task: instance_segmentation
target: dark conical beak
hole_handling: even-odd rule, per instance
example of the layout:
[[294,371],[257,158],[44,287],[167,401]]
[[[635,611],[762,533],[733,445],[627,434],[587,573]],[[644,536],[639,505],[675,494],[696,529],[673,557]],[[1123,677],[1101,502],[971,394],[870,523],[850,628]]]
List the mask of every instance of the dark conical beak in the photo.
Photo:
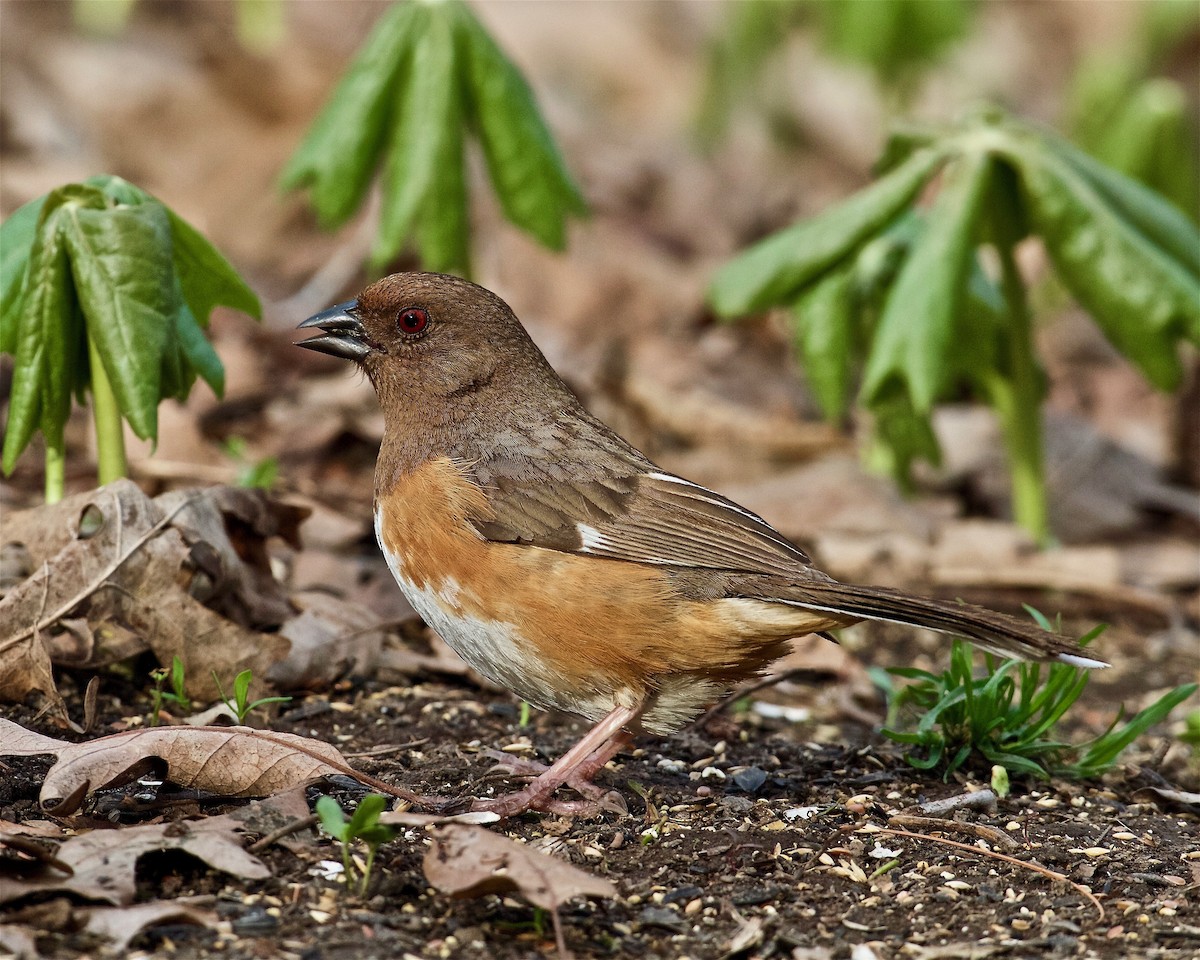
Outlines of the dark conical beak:
[[357,300],[352,300],[334,306],[311,317],[299,324],[298,329],[315,327],[323,331],[323,335],[297,342],[296,345],[345,359],[360,361],[372,350],[366,341],[362,324],[356,314]]

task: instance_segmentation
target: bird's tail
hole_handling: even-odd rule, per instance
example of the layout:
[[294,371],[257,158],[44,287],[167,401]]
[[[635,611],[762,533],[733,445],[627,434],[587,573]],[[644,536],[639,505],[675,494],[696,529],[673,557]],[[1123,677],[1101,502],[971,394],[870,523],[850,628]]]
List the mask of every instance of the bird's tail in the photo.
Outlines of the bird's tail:
[[800,608],[858,619],[892,622],[925,628],[966,638],[982,648],[1001,656],[1023,660],[1060,661],[1077,667],[1100,668],[1109,666],[1107,662],[1084,655],[1084,649],[1068,637],[1043,630],[1032,622],[967,603],[914,596],[890,588],[819,581],[797,584],[782,590],[773,582],[770,597],[758,597]]

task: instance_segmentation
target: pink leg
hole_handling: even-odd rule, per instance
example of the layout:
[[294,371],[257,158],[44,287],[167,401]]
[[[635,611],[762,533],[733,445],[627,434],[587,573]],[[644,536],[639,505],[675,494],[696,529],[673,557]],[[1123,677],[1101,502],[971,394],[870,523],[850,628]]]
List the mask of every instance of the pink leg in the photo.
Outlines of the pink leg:
[[637,720],[641,708],[617,707],[599,722],[563,756],[520,791],[490,800],[475,800],[472,810],[494,812],[504,818],[532,809],[549,810],[553,812],[581,812],[582,808],[577,804],[552,799],[553,794],[561,785],[569,785],[583,793],[592,786],[591,779],[632,737],[623,728]]

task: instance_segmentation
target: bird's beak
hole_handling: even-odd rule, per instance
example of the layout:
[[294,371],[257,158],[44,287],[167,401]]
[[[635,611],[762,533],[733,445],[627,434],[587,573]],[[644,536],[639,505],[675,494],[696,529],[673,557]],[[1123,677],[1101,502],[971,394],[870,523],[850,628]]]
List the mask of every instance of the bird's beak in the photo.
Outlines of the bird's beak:
[[323,335],[297,342],[296,345],[341,358],[360,361],[372,350],[365,338],[363,326],[356,314],[357,300],[352,300],[334,306],[311,317],[299,324],[299,329],[315,327],[323,331]]

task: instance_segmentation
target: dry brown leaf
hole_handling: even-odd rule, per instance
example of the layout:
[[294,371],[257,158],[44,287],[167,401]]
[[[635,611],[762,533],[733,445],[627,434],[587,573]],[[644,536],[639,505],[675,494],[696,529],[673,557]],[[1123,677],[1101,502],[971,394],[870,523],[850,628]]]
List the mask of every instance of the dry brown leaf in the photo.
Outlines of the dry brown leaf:
[[267,549],[268,539],[277,535],[298,549],[298,528],[309,512],[307,508],[283,504],[270,498],[264,491],[219,485],[201,490],[179,490],[160,495],[155,502],[166,512],[180,504],[181,508],[171,525],[180,531],[191,552],[191,561],[207,577],[203,596],[191,591],[209,607],[236,623],[260,629],[276,628],[294,613],[285,591],[273,575]]
[[[266,538],[277,535],[293,543],[306,509],[274,503],[259,492],[222,487],[165,494],[154,502],[127,479],[52,506],[21,512],[5,524],[5,542],[36,542],[40,567],[0,601],[0,699],[21,700],[33,689],[55,696],[48,653],[61,665],[93,667],[129,657],[150,646],[161,663],[168,665],[177,654],[183,660],[192,696],[214,700],[219,694],[211,673],[230,679],[245,668],[264,678],[270,666],[286,658],[291,643],[277,632],[263,633],[246,625],[261,622],[274,627],[293,614],[285,594],[271,576],[265,549]],[[78,619],[64,632],[58,625],[67,617],[83,613],[88,631]]]
[[377,667],[385,626],[372,611],[319,590],[295,594],[292,599],[302,612],[284,623],[278,632],[292,644],[287,657],[270,668],[266,675],[270,682],[283,689],[309,688],[317,684],[328,683],[348,674],[357,677],[373,676]]
[[555,912],[560,905],[577,896],[616,897],[618,892],[611,882],[503,836],[473,825],[449,824],[430,831],[434,842],[424,858],[424,872],[429,882],[443,892],[457,898],[471,898],[489,894],[518,894],[534,905]]
[[245,851],[240,843],[244,825],[233,814],[204,819],[107,830],[98,830],[68,839],[56,851],[56,860],[73,871],[69,876],[49,867],[33,878],[0,877],[0,903],[47,892],[66,892],[90,899],[121,905],[132,903],[136,894],[136,868],[139,857],[151,852],[177,850],[190,854],[218,870],[248,879],[262,879],[270,875],[269,869],[259,860]]
[[12,722],[0,719],[0,755],[52,754],[58,758],[42,785],[40,800],[43,806],[62,816],[73,811],[60,808],[65,799],[80,800],[88,793],[109,785],[124,783],[146,771],[147,762],[156,758],[166,764],[168,777],[173,783],[228,796],[268,796],[326,775],[349,772],[348,764],[333,745],[295,735],[256,730],[246,727],[165,727],[126,731],[74,745],[29,731]]
[[184,900],[170,901],[154,901],[137,905],[114,907],[99,907],[88,910],[85,931],[110,941],[108,949],[117,952],[125,950],[133,938],[143,931],[167,920],[193,924],[199,926],[214,926],[217,921],[216,913],[199,909]]

